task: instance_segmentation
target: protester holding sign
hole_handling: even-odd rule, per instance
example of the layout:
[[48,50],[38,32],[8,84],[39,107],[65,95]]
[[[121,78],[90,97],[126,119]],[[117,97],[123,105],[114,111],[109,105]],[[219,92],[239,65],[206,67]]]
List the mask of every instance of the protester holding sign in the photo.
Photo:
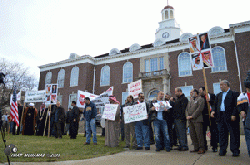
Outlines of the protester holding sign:
[[[133,147],[134,149],[138,147],[136,145],[135,130],[135,123],[133,122],[131,123],[129,123],[125,124],[125,138],[126,146],[123,148],[129,148],[130,146],[130,133],[132,136],[132,141]],[[125,107],[129,106],[133,106],[134,104],[134,99],[132,95],[129,95],[127,98],[127,104],[126,102]]]
[[96,128],[95,123],[95,119],[97,114],[97,110],[95,104],[92,102],[91,102],[89,97],[85,97],[85,102],[86,106],[85,107],[85,111],[83,113],[84,117],[86,121],[86,134],[87,132],[86,138],[86,142],[83,144],[88,145],[90,144],[91,131],[89,130],[92,130],[93,136],[93,144],[96,145],[97,145]]
[[116,108],[115,116],[115,120],[114,121],[107,119],[106,118],[105,125],[105,146],[114,147],[118,146],[119,144],[119,140],[120,120],[120,108],[119,103],[114,96],[110,96],[109,99],[111,105],[117,105]]
[[[135,126],[135,131],[137,143],[137,149],[135,150],[142,150],[143,148],[143,142],[145,146],[145,150],[150,150],[150,145],[149,128],[149,123],[150,123],[148,119],[144,119],[146,120],[136,121]],[[149,107],[148,103],[145,103],[144,97],[144,95],[141,91],[138,96],[139,98],[138,102],[136,104],[144,103],[146,104],[146,106],[147,114],[149,114]]]
[[[157,95],[157,99],[156,101],[151,108],[151,110],[153,114],[155,117],[156,118],[151,120],[154,120],[154,126],[156,145],[156,151],[160,151],[163,146],[161,145],[160,134],[161,130],[163,132],[165,149],[168,152],[170,152],[171,148],[170,144],[170,140],[169,136],[167,123],[166,120],[166,114],[168,110],[166,106],[164,104],[165,101],[163,101],[164,97],[164,93],[161,91],[159,91]],[[170,108],[172,107],[167,107]]]

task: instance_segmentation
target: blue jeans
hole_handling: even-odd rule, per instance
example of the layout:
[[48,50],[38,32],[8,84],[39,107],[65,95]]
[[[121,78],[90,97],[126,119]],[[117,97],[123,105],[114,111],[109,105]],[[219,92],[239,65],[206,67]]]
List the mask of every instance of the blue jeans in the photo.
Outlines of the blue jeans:
[[169,136],[167,122],[165,120],[161,120],[156,119],[153,123],[154,123],[154,128],[155,138],[156,144],[156,148],[159,149],[164,148],[161,145],[160,137],[160,133],[162,130],[164,137],[164,141],[165,149],[168,151],[170,151],[171,147],[170,146],[170,138]]
[[245,138],[247,146],[249,156],[250,158],[250,129],[244,128],[245,132]]
[[144,125],[143,122],[144,121],[137,121],[135,124],[135,133],[137,142],[137,146],[139,147],[143,147],[143,140],[144,142],[145,147],[150,147],[150,142],[149,131],[149,127],[148,125]]
[[97,143],[96,131],[95,118],[93,118],[89,121],[86,121],[86,134],[87,132],[86,139],[86,143],[90,143],[91,131],[92,129],[93,137],[93,143]]
[[178,140],[179,138],[180,148],[188,149],[187,137],[186,128],[186,122],[185,120],[181,120],[178,119],[174,120],[177,136]]

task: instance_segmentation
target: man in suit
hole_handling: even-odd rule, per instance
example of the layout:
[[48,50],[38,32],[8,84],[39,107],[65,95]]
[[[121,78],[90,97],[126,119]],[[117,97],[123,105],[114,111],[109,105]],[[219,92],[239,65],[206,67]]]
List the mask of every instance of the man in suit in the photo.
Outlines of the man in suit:
[[61,139],[62,137],[62,127],[64,123],[65,117],[65,111],[63,107],[61,106],[59,101],[57,101],[55,111],[51,113],[55,113],[54,129],[55,131],[55,138],[57,138]]
[[71,106],[73,106],[73,109],[71,110],[70,117],[70,124],[69,128],[70,132],[69,131],[70,139],[76,139],[76,138],[78,131],[78,125],[79,113],[79,109],[76,105],[76,102],[74,101],[72,101]]
[[186,118],[189,122],[190,133],[191,139],[194,145],[194,150],[190,150],[190,152],[198,152],[198,154],[204,154],[205,152],[205,147],[203,129],[203,115],[202,113],[204,109],[205,101],[204,99],[199,96],[199,92],[197,89],[193,89],[193,94],[192,98],[188,104],[186,110],[187,117]]
[[201,34],[200,37],[200,46],[201,50],[203,50],[209,48],[210,48],[210,46],[207,33],[203,34]]
[[221,156],[225,156],[227,151],[229,132],[230,134],[230,149],[233,154],[233,156],[239,156],[240,154],[240,149],[239,151],[240,143],[240,127],[239,123],[240,119],[239,117],[239,113],[237,110],[237,97],[238,97],[236,93],[230,90],[230,85],[228,81],[227,80],[223,80],[220,84],[220,88],[222,92],[221,92],[216,96],[214,109],[213,109],[211,113],[211,117],[216,117],[216,121],[218,122],[219,136],[220,151],[219,154]]

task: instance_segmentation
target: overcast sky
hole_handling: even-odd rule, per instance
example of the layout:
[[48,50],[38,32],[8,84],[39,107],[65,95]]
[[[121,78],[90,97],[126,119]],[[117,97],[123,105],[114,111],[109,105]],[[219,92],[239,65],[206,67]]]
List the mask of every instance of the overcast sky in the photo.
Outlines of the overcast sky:
[[[134,43],[138,43],[141,45],[153,43],[155,39],[155,31],[159,26],[158,24],[161,20],[161,11],[167,4],[167,0],[95,0],[0,0],[0,28],[0,57],[12,60],[16,60],[30,67],[39,79],[39,70],[37,66],[60,61],[69,58],[70,53],[76,53],[79,55],[87,55],[95,56],[109,52],[113,48],[123,49],[129,47]],[[250,20],[249,16],[250,12],[249,8],[250,1],[246,0],[239,0],[235,1],[223,0],[169,0],[169,4],[175,8],[175,18],[184,33],[192,33],[194,34],[209,31],[209,29],[215,26],[220,26],[225,29],[229,29],[229,24],[233,24]]]

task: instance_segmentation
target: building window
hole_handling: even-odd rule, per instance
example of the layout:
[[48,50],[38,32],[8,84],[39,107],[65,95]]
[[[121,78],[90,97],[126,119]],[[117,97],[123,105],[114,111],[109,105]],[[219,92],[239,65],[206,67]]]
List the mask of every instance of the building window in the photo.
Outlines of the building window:
[[109,86],[110,84],[110,67],[108,66],[104,66],[103,68],[102,66],[101,73],[101,77],[100,86]]
[[61,104],[62,106],[62,95],[58,96],[57,95],[57,99]]
[[185,97],[187,97],[189,101],[190,99],[190,92],[193,88],[193,86],[182,86],[184,87],[180,87],[182,91],[183,94],[184,92]]
[[79,67],[73,67],[71,71],[70,83],[70,87],[78,86],[79,71]]
[[165,13],[165,19],[169,19],[168,14],[168,10],[166,10]]
[[145,62],[145,72],[150,72],[149,65],[149,59],[146,59]]
[[133,64],[130,62],[126,62],[123,67],[123,83],[128,83],[133,81]]
[[69,97],[69,101],[68,108],[72,108],[70,109],[74,108],[71,106],[72,101],[76,101],[77,103],[77,94],[70,94]]
[[122,105],[126,104],[125,103],[125,99],[126,100],[129,94],[129,92],[122,92]]
[[45,77],[45,84],[51,84],[52,74],[52,72],[48,72]]
[[160,60],[160,70],[163,70],[164,68],[164,57],[161,57]]
[[185,53],[181,53],[178,58],[178,62],[179,76],[191,76],[192,72],[191,68],[190,55],[189,53],[183,52]]
[[150,59],[150,70],[151,72],[156,71],[158,70],[157,59],[158,58],[154,58]]
[[173,19],[174,17],[173,10],[170,10],[170,19]]
[[57,80],[58,88],[63,88],[64,86],[65,72],[65,71],[66,70],[62,69],[58,72],[58,76]]
[[213,83],[213,90],[215,95],[216,95],[221,92],[220,85],[220,83]]
[[212,54],[214,63],[214,67],[212,68],[212,72],[216,72],[227,71],[226,61],[225,54],[225,49],[221,47],[217,47],[219,46],[215,47],[212,50]]

